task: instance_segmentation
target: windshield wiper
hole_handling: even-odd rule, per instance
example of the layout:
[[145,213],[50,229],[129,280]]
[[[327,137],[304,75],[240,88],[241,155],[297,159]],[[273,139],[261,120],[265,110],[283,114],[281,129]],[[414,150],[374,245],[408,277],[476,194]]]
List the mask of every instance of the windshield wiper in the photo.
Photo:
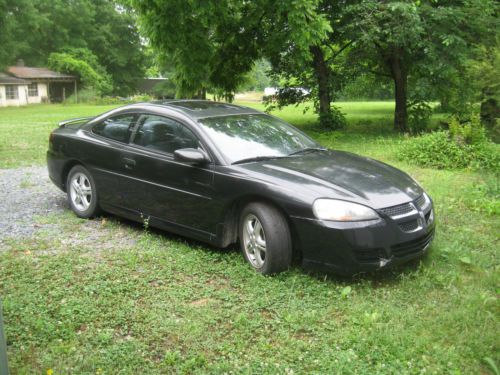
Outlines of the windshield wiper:
[[291,156],[300,154],[305,153],[319,151],[327,151],[327,149],[326,148],[314,147],[308,147],[289,154],[286,156]]
[[276,159],[283,158],[286,156],[257,156],[255,157],[246,158],[239,160],[238,160],[232,163],[233,165],[236,164],[240,164],[249,162],[260,161]]

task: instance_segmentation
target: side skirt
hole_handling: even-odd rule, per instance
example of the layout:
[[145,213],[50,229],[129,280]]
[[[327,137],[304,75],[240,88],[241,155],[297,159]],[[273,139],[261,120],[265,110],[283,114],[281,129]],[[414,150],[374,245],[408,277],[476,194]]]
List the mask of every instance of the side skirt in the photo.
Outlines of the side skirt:
[[102,203],[100,205],[103,210],[107,212],[143,224],[146,218],[148,221],[148,225],[162,230],[193,239],[208,243],[214,246],[219,246],[220,242],[215,234],[207,232],[191,227],[172,222],[153,216],[141,215],[143,214],[135,210]]

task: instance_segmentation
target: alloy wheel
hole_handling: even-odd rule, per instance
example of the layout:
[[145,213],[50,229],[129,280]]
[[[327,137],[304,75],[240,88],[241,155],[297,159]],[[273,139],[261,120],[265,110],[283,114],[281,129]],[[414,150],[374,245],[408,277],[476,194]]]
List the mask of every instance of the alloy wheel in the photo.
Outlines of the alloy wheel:
[[260,221],[255,215],[250,214],[245,217],[243,225],[243,242],[246,255],[253,267],[260,268],[264,265],[266,254],[266,242],[264,230]]
[[83,173],[78,172],[71,178],[70,187],[70,195],[73,205],[77,210],[82,212],[87,210],[91,204],[92,196],[92,189],[89,178]]

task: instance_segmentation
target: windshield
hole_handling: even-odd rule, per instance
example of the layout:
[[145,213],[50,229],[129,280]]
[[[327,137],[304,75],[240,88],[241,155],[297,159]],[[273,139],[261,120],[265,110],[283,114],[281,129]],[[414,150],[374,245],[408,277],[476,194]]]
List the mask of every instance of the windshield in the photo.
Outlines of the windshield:
[[264,114],[257,114],[253,115],[239,115],[209,118],[199,120],[200,124],[208,134],[219,149],[226,157],[232,163],[245,159],[261,157],[275,157],[286,156],[306,148],[315,148],[320,146],[318,144],[301,132],[282,121]]

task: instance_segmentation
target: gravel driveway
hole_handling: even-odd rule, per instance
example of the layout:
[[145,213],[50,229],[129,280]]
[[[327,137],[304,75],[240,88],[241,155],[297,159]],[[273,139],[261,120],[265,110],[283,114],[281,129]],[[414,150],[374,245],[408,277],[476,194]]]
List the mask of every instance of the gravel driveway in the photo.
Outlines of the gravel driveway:
[[2,204],[0,211],[0,243],[4,238],[15,237],[24,237],[31,236],[37,228],[34,219],[37,216],[45,215],[56,212],[61,212],[68,209],[65,194],[55,187],[48,177],[48,172],[46,167],[26,167],[28,168],[6,169],[0,170],[0,201]]
[[[68,219],[62,215],[70,209],[66,199],[66,194],[61,191],[49,180],[47,167],[27,167],[14,169],[0,169],[0,237],[0,246],[8,241],[37,237],[39,230],[49,230],[51,234],[55,236],[60,235],[60,240],[67,245],[80,245],[91,246],[97,250],[134,246],[140,229],[135,230],[120,230],[108,228],[105,224],[107,219],[86,220],[69,231],[64,227],[64,223]],[[42,220],[49,215],[56,215],[52,220]],[[135,228],[125,224],[124,229],[132,229]]]

